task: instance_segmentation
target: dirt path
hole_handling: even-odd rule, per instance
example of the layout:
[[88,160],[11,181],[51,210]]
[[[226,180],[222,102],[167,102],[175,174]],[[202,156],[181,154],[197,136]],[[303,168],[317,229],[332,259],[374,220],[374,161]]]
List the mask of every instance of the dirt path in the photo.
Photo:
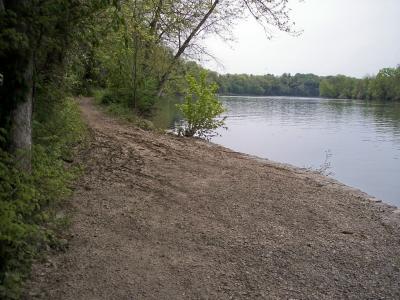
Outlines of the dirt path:
[[386,205],[373,203],[362,195],[325,178],[271,162],[262,161],[204,142],[143,131],[109,118],[97,110],[88,99],[83,99],[81,105],[83,114],[93,132],[93,141],[84,159],[87,165],[87,173],[81,180],[69,204],[72,221],[68,251],[49,258],[48,264],[35,266],[28,298],[63,299],[319,299],[400,299],[400,235],[399,214]]

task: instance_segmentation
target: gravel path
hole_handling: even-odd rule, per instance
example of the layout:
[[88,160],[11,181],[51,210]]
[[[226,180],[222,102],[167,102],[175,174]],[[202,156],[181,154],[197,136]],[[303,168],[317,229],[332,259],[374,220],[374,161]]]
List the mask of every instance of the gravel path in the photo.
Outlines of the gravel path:
[[400,210],[380,203],[376,203],[365,195],[322,176],[273,162],[253,158],[203,141],[144,131],[106,116],[93,106],[91,99],[81,99],[82,112],[92,132],[93,138],[89,149],[80,157],[88,167],[67,207],[72,221],[68,234],[69,245],[67,251],[49,257],[48,262],[34,267],[32,280],[28,286],[26,298],[63,299],[326,299],[400,299]]

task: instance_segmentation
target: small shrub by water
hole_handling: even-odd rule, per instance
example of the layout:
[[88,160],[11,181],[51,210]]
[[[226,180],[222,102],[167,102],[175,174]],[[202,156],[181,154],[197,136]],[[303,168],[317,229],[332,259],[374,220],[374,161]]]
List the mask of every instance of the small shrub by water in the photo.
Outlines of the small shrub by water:
[[218,87],[215,83],[209,84],[207,81],[207,72],[202,72],[198,80],[194,77],[189,75],[187,78],[188,88],[184,102],[176,105],[183,115],[186,122],[180,131],[183,135],[191,137],[195,135],[207,139],[212,136],[217,128],[224,126],[225,122],[225,119],[218,119],[217,117],[222,114],[225,110],[222,104],[217,98],[216,94]]

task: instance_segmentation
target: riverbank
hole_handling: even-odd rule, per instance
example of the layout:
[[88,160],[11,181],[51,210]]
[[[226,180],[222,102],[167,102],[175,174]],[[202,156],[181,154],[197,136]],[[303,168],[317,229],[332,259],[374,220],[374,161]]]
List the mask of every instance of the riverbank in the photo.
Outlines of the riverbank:
[[45,264],[34,266],[32,281],[27,288],[27,298],[61,299],[308,299],[378,298],[395,299],[400,298],[400,214],[395,208],[370,199],[364,194],[325,177],[288,166],[247,156],[207,142],[145,131],[105,116],[94,107],[90,99],[83,99],[81,103],[82,113],[92,133],[92,141],[88,150],[78,158],[87,164],[86,174],[77,185],[66,211],[71,217],[71,226],[67,235],[69,245],[65,253],[52,255]]

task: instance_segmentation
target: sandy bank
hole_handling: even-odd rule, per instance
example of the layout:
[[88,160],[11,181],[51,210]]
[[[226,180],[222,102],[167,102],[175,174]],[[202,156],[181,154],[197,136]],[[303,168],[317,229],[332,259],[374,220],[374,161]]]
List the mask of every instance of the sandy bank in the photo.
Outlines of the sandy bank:
[[285,165],[251,157],[202,141],[143,131],[109,118],[94,108],[89,99],[83,99],[81,107],[93,136],[90,147],[80,158],[87,166],[87,173],[80,181],[67,208],[73,222],[68,232],[69,246],[68,251],[50,257],[49,262],[35,267],[27,298],[66,299],[378,299],[400,299],[400,215],[396,208],[377,202],[361,192],[347,187],[331,179]]

